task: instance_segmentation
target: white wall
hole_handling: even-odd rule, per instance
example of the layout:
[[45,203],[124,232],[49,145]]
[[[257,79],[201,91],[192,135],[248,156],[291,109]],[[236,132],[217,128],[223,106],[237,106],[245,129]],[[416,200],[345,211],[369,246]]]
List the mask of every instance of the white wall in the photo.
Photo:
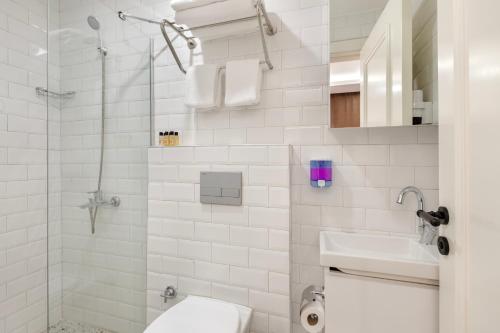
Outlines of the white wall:
[[[290,157],[290,146],[233,146],[206,147],[152,148],[149,152],[149,203],[148,238],[148,323],[153,320],[164,311],[187,295],[193,294],[216,298],[251,307],[254,311],[251,326],[251,332],[288,332],[290,328]],[[243,206],[208,205],[199,203],[200,171],[242,172]],[[166,305],[160,297],[168,284],[177,287],[180,294],[176,300],[169,300]]]
[[[264,77],[263,100],[258,106],[242,110],[221,109],[213,112],[195,114],[183,106],[183,77],[168,52],[160,52],[165,47],[161,37],[157,37],[156,92],[157,131],[165,129],[180,129],[183,143],[189,145],[288,144],[293,145],[292,172],[292,283],[293,320],[297,322],[300,297],[303,287],[311,283],[322,284],[322,273],[319,264],[318,234],[320,230],[335,229],[415,235],[415,200],[409,200],[402,208],[394,203],[400,189],[408,185],[416,185],[424,190],[428,209],[437,208],[438,186],[438,161],[437,127],[384,128],[372,129],[328,129],[329,92],[328,87],[329,51],[328,24],[328,1],[266,0],[267,8],[279,16],[278,34],[268,39],[275,70],[266,72]],[[204,43],[192,56],[193,62],[224,63],[229,59],[261,57],[258,35],[252,35]],[[308,167],[309,159],[332,158],[336,167],[334,187],[327,190],[314,190],[308,184]],[[153,7],[157,16],[171,16],[171,10],[165,1]],[[185,63],[189,63],[189,53],[184,43],[178,42],[178,50]],[[295,332],[303,332],[299,325],[294,325]],[[151,32],[156,33],[157,28],[153,26]]]
[[[414,128],[329,130],[324,145],[310,146],[294,146],[294,166],[292,172],[292,198],[293,202],[292,215],[292,251],[293,265],[292,284],[294,308],[294,319],[298,319],[298,308],[302,289],[310,284],[321,284],[323,280],[322,269],[319,265],[319,250],[318,243],[320,230],[340,230],[411,235],[415,233],[415,212],[417,204],[413,197],[401,207],[395,203],[399,190],[408,185],[415,185],[423,190],[428,208],[436,209],[438,202],[438,164],[437,128],[433,127]],[[307,182],[309,159],[332,158],[335,164],[333,188],[325,191],[312,189]],[[297,327],[299,333],[303,331]]]
[[[35,86],[47,86],[47,44],[46,40],[47,18],[47,9],[45,3],[34,0],[3,0],[0,7],[0,332],[41,332],[46,328],[47,226],[47,167],[46,147],[47,143],[47,119],[51,130],[57,132],[59,113],[57,102],[50,101],[48,114],[45,98],[35,96]],[[57,233],[59,193],[57,191],[59,179],[56,168],[50,168],[51,189],[51,209],[50,214],[51,232]],[[58,89],[58,73],[55,59],[50,60],[50,84],[53,89]],[[50,158],[57,161],[58,137],[50,135]],[[54,264],[57,260],[57,253],[54,254]]]
[[[123,86],[132,73],[141,73],[147,42],[144,35],[155,34],[157,48],[156,91],[157,129],[180,129],[184,144],[218,145],[249,144],[293,144],[292,173],[292,259],[291,274],[293,318],[297,319],[298,298],[304,285],[322,282],[317,243],[319,230],[331,228],[363,231],[414,234],[414,201],[401,208],[393,204],[396,194],[402,186],[413,184],[424,188],[429,209],[437,206],[437,129],[433,127],[416,128],[328,130],[328,13],[326,0],[267,0],[267,8],[280,16],[278,35],[269,39],[272,59],[277,69],[265,74],[263,100],[260,105],[247,110],[222,109],[212,113],[195,114],[182,106],[183,78],[165,48],[156,25],[123,23],[117,20],[115,11],[121,9],[147,16],[172,16],[166,0],[151,0],[146,3],[137,1],[121,3],[74,1],[61,3],[59,20],[62,27],[76,26],[83,31],[87,14],[96,14],[103,24],[103,34],[113,52],[121,55],[111,62],[113,92],[109,110],[107,163],[105,193],[121,195],[125,205],[115,213],[107,214],[98,225],[98,237],[90,237],[88,215],[75,207],[87,198],[85,191],[94,189],[97,166],[98,105],[95,57],[91,47],[70,57],[62,49],[61,63],[65,90],[76,90],[78,98],[63,103],[62,131],[63,219],[64,272],[69,276],[92,271],[105,281],[101,284],[74,284],[72,277],[64,281],[73,297],[76,285],[86,301],[79,304],[99,310],[104,316],[95,317],[93,312],[69,306],[63,314],[74,319],[93,320],[93,324],[122,332],[141,330],[144,324],[144,307],[145,205],[141,204],[146,188],[146,159],[147,131],[142,122],[146,117],[145,77],[139,75],[122,95],[117,88]],[[44,325],[45,266],[44,173],[45,160],[44,133],[45,116],[44,100],[35,98],[32,88],[43,80],[44,61],[33,56],[38,42],[45,39],[43,32],[28,26],[45,20],[37,0],[29,12],[26,1],[3,0],[0,10],[0,135],[0,167],[6,169],[0,181],[0,332],[10,332],[17,328],[35,331]],[[195,62],[224,62],[228,59],[262,56],[257,34],[244,37],[205,43],[193,58]],[[312,190],[307,183],[307,164],[310,159],[332,157],[336,166],[334,188],[323,192]],[[184,43],[175,41],[183,59],[187,62],[190,56]],[[114,273],[102,268],[112,264]],[[115,298],[118,294],[128,296],[125,300]],[[265,332],[270,326],[266,326],[254,332]],[[53,260],[57,264],[57,244]],[[54,160],[58,160],[56,144]],[[111,296],[101,297],[109,290]]]

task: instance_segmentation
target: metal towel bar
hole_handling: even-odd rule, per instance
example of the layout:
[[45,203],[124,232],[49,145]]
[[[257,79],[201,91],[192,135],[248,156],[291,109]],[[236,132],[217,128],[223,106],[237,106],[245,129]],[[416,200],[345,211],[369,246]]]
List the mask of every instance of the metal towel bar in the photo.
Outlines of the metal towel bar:
[[274,67],[270,59],[270,58],[265,35],[271,36],[277,34],[277,29],[273,25],[262,1],[263,0],[258,0],[255,5],[256,11],[256,15],[254,16],[237,19],[229,21],[194,27],[185,27],[167,19],[160,20],[156,20],[135,16],[122,11],[118,12],[118,17],[124,21],[128,19],[133,19],[153,24],[159,24],[161,29],[162,34],[180,70],[184,73],[186,72],[167,32],[165,28],[167,26],[172,29],[185,40],[189,49],[193,49],[197,47],[197,43],[193,36],[187,36],[185,32],[194,32],[201,29],[215,27],[232,24],[239,22],[257,19],[259,27],[261,40],[265,58],[264,62],[271,71]]

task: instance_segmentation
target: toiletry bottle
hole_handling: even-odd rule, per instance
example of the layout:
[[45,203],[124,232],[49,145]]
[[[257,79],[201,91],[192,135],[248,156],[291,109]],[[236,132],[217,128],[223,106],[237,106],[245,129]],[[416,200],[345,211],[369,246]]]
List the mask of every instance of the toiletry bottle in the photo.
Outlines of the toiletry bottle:
[[168,146],[169,134],[169,132],[167,131],[164,132],[163,146]]
[[163,146],[164,134],[163,132],[159,132],[159,140],[158,142],[159,146]]
[[174,135],[174,131],[170,131],[169,133],[169,137],[168,146],[174,146],[175,144],[174,145],[175,140]]
[[165,131],[167,132],[164,132],[164,135],[162,145],[163,146],[165,147],[168,146],[169,140],[169,132]]
[[174,145],[177,146],[180,144],[179,134],[180,133],[176,132],[174,134]]
[[164,146],[169,146],[170,138],[170,134],[167,130],[164,134]]

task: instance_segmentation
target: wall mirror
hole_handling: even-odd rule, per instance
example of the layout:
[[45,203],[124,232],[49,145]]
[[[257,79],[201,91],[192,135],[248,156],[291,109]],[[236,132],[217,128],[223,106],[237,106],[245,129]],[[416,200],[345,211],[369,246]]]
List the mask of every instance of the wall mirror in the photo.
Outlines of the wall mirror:
[[330,0],[330,128],[407,126],[426,124],[438,124],[437,80],[437,0]]

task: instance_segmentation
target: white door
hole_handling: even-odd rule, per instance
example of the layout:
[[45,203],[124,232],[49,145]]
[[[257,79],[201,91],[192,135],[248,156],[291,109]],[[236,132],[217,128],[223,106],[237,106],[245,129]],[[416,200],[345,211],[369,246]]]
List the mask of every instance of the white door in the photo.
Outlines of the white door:
[[361,111],[360,115],[361,127],[377,127],[411,125],[412,121],[412,1],[389,0],[366,41],[360,53],[361,73]]
[[440,333],[500,333],[500,196],[497,192],[500,188],[500,104],[497,99],[500,93],[500,0],[438,0],[440,127],[440,203],[449,208],[451,213],[450,226],[440,228],[442,235],[447,237],[451,246],[450,255],[441,259],[440,296]]

